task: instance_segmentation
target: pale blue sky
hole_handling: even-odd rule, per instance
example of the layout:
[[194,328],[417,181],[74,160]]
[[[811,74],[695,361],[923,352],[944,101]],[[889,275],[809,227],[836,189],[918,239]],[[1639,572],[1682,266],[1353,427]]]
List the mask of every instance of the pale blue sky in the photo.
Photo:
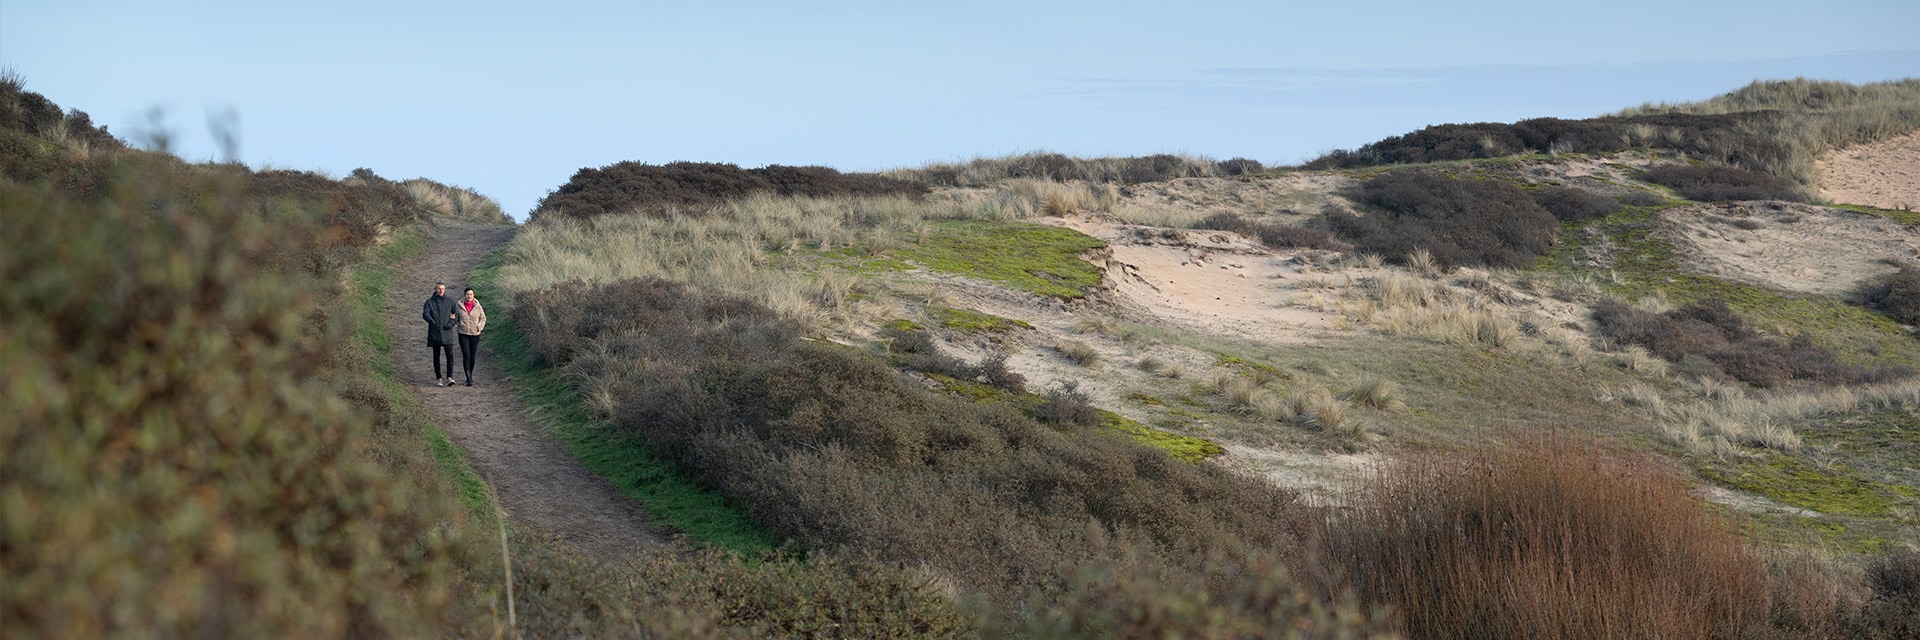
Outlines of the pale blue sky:
[[1920,1],[1899,0],[1547,3],[1317,2],[620,3],[572,2],[112,2],[88,0],[0,0],[0,59],[56,103],[83,110],[129,140],[147,127],[149,109],[163,109],[183,157],[208,160],[217,153],[205,123],[211,113],[237,112],[241,159],[253,165],[317,170],[339,176],[363,165],[394,179],[424,176],[493,194],[518,218],[577,169],[625,160],[811,164],[868,170],[1042,149],[1087,156],[1185,152],[1285,164],[1436,123],[1592,116],[1644,102],[1703,99],[1760,78],[1807,76],[1864,82],[1920,75]]

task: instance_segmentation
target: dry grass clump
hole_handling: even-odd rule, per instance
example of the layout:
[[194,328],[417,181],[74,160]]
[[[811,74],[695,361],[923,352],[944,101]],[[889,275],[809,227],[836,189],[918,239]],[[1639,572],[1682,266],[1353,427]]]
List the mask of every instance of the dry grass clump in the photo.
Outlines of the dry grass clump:
[[1135,367],[1140,370],[1156,376],[1174,379],[1184,377],[1185,373],[1183,369],[1176,364],[1155,356],[1145,356],[1135,363]]
[[400,183],[406,193],[417,203],[435,215],[475,221],[508,224],[513,222],[495,200],[471,189],[443,184],[422,177]]
[[[1032,420],[1019,405],[938,395],[895,371],[877,356],[834,344],[800,339],[797,324],[752,301],[656,279],[636,279],[595,286],[574,282],[522,293],[510,316],[537,354],[572,380],[612,380],[611,427],[644,439],[741,504],[761,523],[806,548],[919,566],[1017,616],[1030,598],[1057,591],[1077,567],[1143,562],[1148,570],[1188,576],[1179,550],[1245,548],[1248,562],[1297,548],[1289,532],[1293,497],[1257,479],[1242,478],[1215,466],[1185,464],[1102,426],[1086,428],[1087,418],[1062,417],[1051,426]],[[1115,605],[1149,607],[1159,596],[1142,601]],[[1231,585],[1219,584],[1209,593],[1224,597]],[[592,309],[578,304],[584,298],[598,301]]]
[[1792,380],[1837,384],[1857,384],[1881,382],[1911,376],[1912,370],[1902,367],[1867,368],[1840,362],[1831,353],[1811,344],[1804,335],[1785,343],[1755,331],[1717,299],[1710,299],[1660,314],[1633,307],[1613,299],[1606,299],[1595,305],[1593,319],[1604,337],[1620,343],[1643,346],[1656,355],[1697,375],[1738,380],[1759,387],[1778,387]]
[[1342,431],[1347,424],[1344,406],[1330,391],[1322,388],[1299,388],[1290,393],[1287,399],[1287,405],[1293,421],[1301,426],[1329,433]]
[[1346,400],[1356,405],[1367,406],[1387,411],[1393,411],[1405,408],[1405,402],[1399,398],[1399,388],[1396,382],[1377,376],[1369,375],[1361,378],[1343,395]]
[[1767,568],[1758,550],[1700,506],[1681,474],[1650,459],[1549,438],[1529,437],[1515,444],[1443,457],[1437,454],[1411,454],[1389,463],[1351,509],[1331,514],[1325,539],[1333,556],[1367,603],[1395,608],[1410,638],[1722,638],[1765,629],[1771,604]]
[[1446,271],[1459,266],[1522,267],[1549,249],[1559,230],[1559,221],[1519,187],[1505,181],[1458,179],[1433,171],[1407,170],[1385,173],[1357,184],[1347,196],[1373,209],[1363,216],[1336,210],[1327,213],[1327,222],[1335,233],[1352,243],[1356,251],[1379,254],[1404,265],[1417,250],[1427,250],[1433,264]]
[[1086,367],[1096,366],[1104,360],[1102,354],[1095,348],[1083,342],[1077,341],[1060,341],[1054,345],[1056,351],[1075,365]]

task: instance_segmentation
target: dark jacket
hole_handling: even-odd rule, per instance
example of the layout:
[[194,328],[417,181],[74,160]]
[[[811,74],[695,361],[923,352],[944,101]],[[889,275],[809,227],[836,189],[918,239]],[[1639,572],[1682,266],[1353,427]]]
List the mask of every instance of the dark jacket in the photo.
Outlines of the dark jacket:
[[443,295],[433,295],[424,303],[422,317],[428,326],[427,346],[453,345],[457,343],[456,331],[459,321],[454,315],[457,309],[457,302],[454,298]]

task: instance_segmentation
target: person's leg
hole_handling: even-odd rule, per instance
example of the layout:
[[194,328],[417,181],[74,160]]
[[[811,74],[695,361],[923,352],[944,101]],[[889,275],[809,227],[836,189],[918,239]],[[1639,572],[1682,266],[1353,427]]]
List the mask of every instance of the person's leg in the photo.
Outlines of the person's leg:
[[461,334],[459,338],[462,357],[462,363],[467,385],[471,387],[473,380],[473,371],[477,357],[478,335],[469,335]]
[[441,367],[441,351],[444,347],[441,345],[429,345],[430,353],[430,357],[433,363],[436,383],[439,383],[444,380]]
[[455,371],[454,364],[453,345],[442,345],[446,366],[446,377],[447,383],[451,386]]

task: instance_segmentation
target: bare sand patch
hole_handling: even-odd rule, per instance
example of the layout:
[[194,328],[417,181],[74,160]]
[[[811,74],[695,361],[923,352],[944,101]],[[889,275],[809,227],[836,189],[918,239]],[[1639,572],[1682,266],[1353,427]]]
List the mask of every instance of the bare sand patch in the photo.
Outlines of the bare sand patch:
[[1824,155],[1815,163],[1822,196],[1832,202],[1866,205],[1886,209],[1911,209],[1920,207],[1920,130],[1883,141],[1834,150]]
[[1920,257],[1920,232],[1886,218],[1826,207],[1782,202],[1736,202],[1692,205],[1668,210],[1662,216],[1673,226],[1667,233],[1689,268],[1704,274],[1795,292],[1844,297],[1866,279],[1896,270],[1889,262],[1907,262]]

